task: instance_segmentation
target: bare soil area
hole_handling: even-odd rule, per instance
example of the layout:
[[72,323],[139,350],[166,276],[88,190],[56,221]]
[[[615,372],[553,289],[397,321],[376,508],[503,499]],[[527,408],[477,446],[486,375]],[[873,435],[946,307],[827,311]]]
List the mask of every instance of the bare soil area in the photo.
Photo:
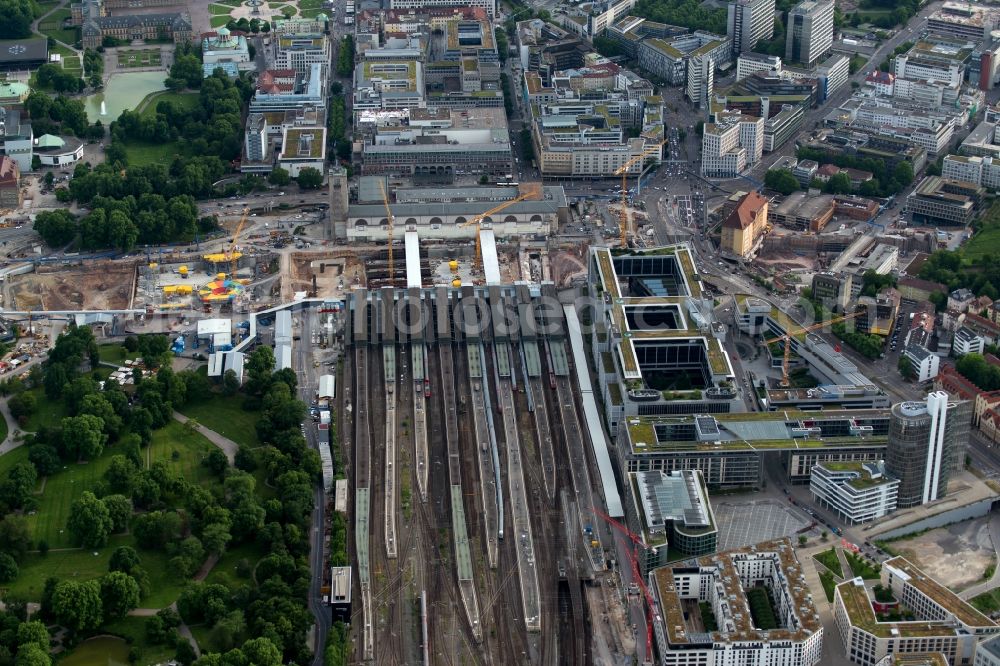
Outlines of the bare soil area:
[[18,308],[25,309],[63,310],[68,309],[124,309],[128,307],[134,282],[135,264],[117,262],[95,262],[82,266],[52,268],[52,272],[38,272],[15,277],[9,288]]
[[896,541],[889,544],[893,551],[908,559],[929,575],[953,590],[960,590],[982,580],[986,567],[995,562],[994,547],[989,533],[987,517],[931,530],[911,539]]

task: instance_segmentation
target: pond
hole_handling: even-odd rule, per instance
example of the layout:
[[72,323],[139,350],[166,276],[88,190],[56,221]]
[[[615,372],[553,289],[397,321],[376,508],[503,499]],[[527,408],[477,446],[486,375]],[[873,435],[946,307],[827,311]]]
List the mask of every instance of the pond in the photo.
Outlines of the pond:
[[[164,82],[167,73],[163,71],[153,71],[149,72],[126,72],[112,74],[103,91],[90,95],[86,100],[86,110],[89,122],[100,120],[105,126],[118,117],[124,109],[135,109],[148,94],[165,89]],[[105,102],[105,115],[101,114],[101,103]]]
[[81,643],[64,658],[59,661],[60,666],[128,666],[128,660],[129,646],[124,640],[110,636],[100,636]]

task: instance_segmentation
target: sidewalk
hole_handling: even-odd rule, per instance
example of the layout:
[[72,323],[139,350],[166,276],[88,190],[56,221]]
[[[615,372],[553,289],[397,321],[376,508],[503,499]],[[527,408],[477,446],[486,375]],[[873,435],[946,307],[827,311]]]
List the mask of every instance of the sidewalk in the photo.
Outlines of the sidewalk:
[[[230,464],[234,464],[235,456],[239,448],[237,443],[200,424],[197,431],[204,436],[225,453]],[[190,419],[181,413],[174,411],[173,418],[180,423],[185,423]]]

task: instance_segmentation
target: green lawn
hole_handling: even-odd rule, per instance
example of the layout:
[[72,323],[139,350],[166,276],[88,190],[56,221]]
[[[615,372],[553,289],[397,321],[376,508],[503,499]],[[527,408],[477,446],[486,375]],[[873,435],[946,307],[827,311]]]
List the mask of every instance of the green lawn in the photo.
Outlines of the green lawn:
[[836,552],[836,548],[830,548],[829,550],[823,551],[813,556],[817,561],[828,569],[839,578],[843,578],[843,571]]
[[121,620],[104,625],[100,631],[121,637],[133,647],[139,648],[140,658],[136,663],[140,666],[148,666],[167,662],[174,656],[175,650],[171,647],[160,645],[152,645],[147,641],[145,626],[147,618],[143,617],[127,617]]
[[311,19],[315,18],[318,14],[322,13],[326,13],[322,7],[312,8],[300,9],[299,14],[302,18]]
[[229,6],[218,4],[213,3],[208,6],[209,11],[213,15],[229,15],[233,8]]
[[224,553],[205,579],[205,583],[220,584],[224,585],[232,590],[244,585],[251,583],[251,580],[237,575],[236,568],[241,559],[247,559],[252,567],[263,557],[267,554],[262,545],[253,542],[248,544],[242,544]]
[[836,585],[835,579],[829,571],[821,570],[819,576],[826,596],[829,602],[833,603],[834,592]]
[[984,229],[977,233],[970,239],[966,243],[961,250],[963,258],[971,261],[975,261],[986,255],[996,255],[1000,256],[1000,226],[994,226]]
[[217,28],[225,26],[232,18],[228,15],[217,15],[210,17],[210,26],[213,28]]
[[0,479],[5,478],[10,468],[17,464],[28,460],[28,448],[23,446],[6,453],[0,457]]
[[5,418],[0,418],[0,443],[2,443],[7,437],[9,431],[7,423]]
[[119,51],[117,57],[117,67],[122,68],[159,66],[161,63],[161,53],[159,49],[144,49],[138,50]]
[[212,398],[196,405],[188,405],[179,411],[188,417],[196,419],[204,426],[242,445],[253,447],[260,446],[256,434],[256,424],[259,419],[258,413],[242,410],[242,404],[245,398],[239,394],[231,397],[215,394]]
[[[163,460],[182,477],[191,482],[204,485],[210,483],[214,478],[206,467],[202,466],[201,462],[215,446],[200,433],[189,433],[181,423],[173,421],[163,428],[154,431],[150,446],[146,449],[147,458],[150,464]],[[176,451],[177,458],[173,457]]]
[[102,362],[114,363],[121,366],[127,358],[130,359],[136,357],[136,354],[127,352],[123,346],[119,344],[107,344],[99,346],[99,355]]
[[64,20],[70,18],[71,12],[69,8],[61,8],[54,11],[43,19],[39,24],[39,30],[44,36],[53,38],[64,43],[71,45],[75,44],[79,39],[79,28],[75,27],[63,27]]
[[176,104],[185,110],[192,111],[198,107],[200,99],[198,93],[180,93],[168,91],[163,91],[150,94],[140,103],[138,107],[144,117],[154,118],[156,113],[156,107],[162,101],[170,101]]
[[129,141],[124,144],[129,164],[133,166],[144,166],[152,164],[162,164],[169,165],[176,155],[187,155],[182,143],[176,142],[169,142],[158,144],[139,141]]
[[63,69],[72,71],[79,74],[82,73],[82,66],[81,59],[77,56],[70,56],[63,58],[62,63]]
[[42,425],[57,424],[68,414],[64,404],[59,401],[51,401],[46,398],[42,387],[29,390],[36,397],[36,407],[34,413],[28,418],[24,430],[31,432],[37,431]]

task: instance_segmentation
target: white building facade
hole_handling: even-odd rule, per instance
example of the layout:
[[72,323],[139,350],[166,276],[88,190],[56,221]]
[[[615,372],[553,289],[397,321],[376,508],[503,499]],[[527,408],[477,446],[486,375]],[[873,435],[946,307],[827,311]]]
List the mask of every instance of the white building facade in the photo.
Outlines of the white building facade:
[[816,500],[834,512],[851,525],[868,522],[887,515],[895,510],[899,481],[886,476],[883,462],[819,463],[813,466],[810,478],[810,491]]

